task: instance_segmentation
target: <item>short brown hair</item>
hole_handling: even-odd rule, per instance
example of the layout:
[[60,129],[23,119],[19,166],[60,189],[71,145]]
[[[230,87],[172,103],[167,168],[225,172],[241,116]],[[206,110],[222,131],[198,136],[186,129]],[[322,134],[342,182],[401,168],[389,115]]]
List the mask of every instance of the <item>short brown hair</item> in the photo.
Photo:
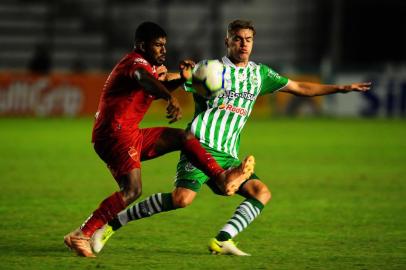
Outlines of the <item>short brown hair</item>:
[[240,20],[239,19],[232,21],[228,26],[227,32],[229,36],[233,34],[240,29],[249,29],[253,31],[253,35],[255,36],[256,32],[253,24],[252,21],[244,20]]

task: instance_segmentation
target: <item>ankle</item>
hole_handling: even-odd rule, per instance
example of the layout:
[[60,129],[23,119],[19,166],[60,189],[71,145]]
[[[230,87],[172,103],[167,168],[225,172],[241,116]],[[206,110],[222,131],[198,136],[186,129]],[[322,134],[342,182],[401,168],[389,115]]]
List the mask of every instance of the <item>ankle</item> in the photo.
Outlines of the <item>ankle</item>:
[[220,231],[218,235],[216,237],[217,240],[220,241],[229,241],[227,240],[231,239],[231,235],[228,233],[224,231]]

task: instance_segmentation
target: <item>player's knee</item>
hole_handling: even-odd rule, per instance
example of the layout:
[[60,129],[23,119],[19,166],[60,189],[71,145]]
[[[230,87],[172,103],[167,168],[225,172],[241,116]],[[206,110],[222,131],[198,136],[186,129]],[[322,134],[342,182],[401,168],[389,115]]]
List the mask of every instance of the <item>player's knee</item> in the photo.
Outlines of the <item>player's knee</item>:
[[272,196],[270,191],[266,185],[262,185],[259,189],[257,193],[258,200],[260,200],[264,205],[270,201]]
[[188,206],[192,203],[193,199],[189,198],[190,197],[180,196],[176,196],[174,197],[173,198],[173,206],[176,208],[184,208]]
[[127,205],[131,204],[133,202],[141,196],[142,192],[142,191],[141,187],[136,187],[131,189],[125,190],[124,190],[123,194],[125,202],[126,200]]
[[260,181],[252,181],[250,184],[249,182],[246,188],[246,190],[248,197],[254,198],[261,202],[264,205],[268,203],[271,198],[271,193],[267,186],[263,183]]

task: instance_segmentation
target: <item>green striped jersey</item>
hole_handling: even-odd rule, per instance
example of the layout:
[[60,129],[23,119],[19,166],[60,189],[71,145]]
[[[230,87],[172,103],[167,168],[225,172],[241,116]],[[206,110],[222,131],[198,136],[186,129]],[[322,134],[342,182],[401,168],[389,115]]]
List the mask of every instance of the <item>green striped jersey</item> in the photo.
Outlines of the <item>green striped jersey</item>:
[[[194,119],[189,123],[187,129],[191,131],[199,140],[203,146],[209,150],[213,150],[217,152],[226,153],[238,159],[238,154],[240,139],[240,134],[253,108],[256,99],[260,95],[274,92],[282,88],[288,83],[288,79],[281,76],[267,66],[262,64],[257,64],[250,61],[246,67],[236,67],[227,57],[223,57],[222,61],[225,66],[224,79],[224,92],[216,97],[209,99],[204,98],[194,93],[195,109]],[[189,92],[195,92],[194,89],[185,85],[185,90]],[[197,64],[202,64],[203,61]]]

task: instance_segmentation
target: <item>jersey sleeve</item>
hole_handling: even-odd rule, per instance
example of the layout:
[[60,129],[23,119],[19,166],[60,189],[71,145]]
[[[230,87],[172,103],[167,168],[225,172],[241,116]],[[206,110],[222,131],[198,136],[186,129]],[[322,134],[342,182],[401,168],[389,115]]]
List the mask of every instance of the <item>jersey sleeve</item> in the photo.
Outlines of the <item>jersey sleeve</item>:
[[144,58],[140,57],[136,57],[132,59],[132,63],[129,64],[126,70],[126,75],[132,77],[130,78],[134,78],[134,73],[136,70],[141,68],[147,71],[148,73],[153,74],[153,70],[152,67]]
[[289,80],[287,78],[280,75],[276,72],[267,66],[265,65],[261,65],[260,70],[262,84],[261,82],[261,88],[260,95],[264,95],[266,94],[275,92],[286,86]]

